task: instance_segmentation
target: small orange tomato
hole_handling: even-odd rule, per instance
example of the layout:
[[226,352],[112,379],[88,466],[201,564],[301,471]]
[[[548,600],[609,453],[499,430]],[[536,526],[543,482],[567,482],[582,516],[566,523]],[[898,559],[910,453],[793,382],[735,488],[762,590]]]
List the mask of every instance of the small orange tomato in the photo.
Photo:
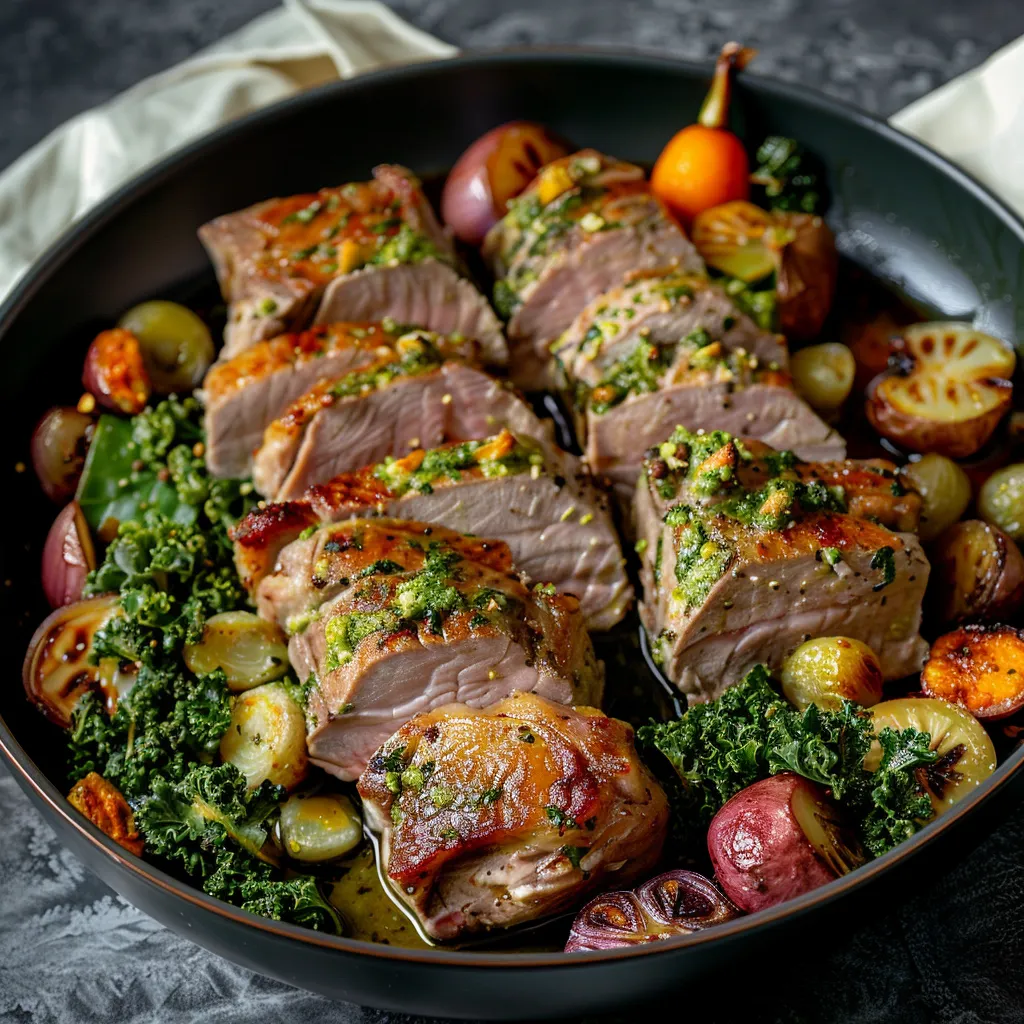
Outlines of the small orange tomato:
[[87,353],[82,376],[83,385],[103,406],[130,415],[138,414],[146,406],[152,389],[150,379],[145,367],[139,342],[136,336],[124,328],[114,328],[100,333],[93,341]]
[[716,64],[713,81],[696,123],[683,128],[670,140],[656,161],[651,177],[651,189],[687,227],[696,216],[704,210],[732,200],[747,199],[749,195],[749,162],[744,146],[737,136],[724,127],[727,119],[733,73],[746,66],[757,52],[734,43],[727,43],[723,48]]

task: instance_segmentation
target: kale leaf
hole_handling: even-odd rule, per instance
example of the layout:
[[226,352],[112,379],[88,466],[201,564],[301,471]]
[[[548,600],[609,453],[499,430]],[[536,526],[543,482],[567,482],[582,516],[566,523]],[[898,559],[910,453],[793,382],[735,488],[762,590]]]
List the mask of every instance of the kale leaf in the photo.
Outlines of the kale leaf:
[[779,136],[768,136],[757,150],[756,159],[757,166],[751,177],[753,182],[763,190],[760,199],[769,209],[814,214],[822,212],[826,204],[824,167],[819,160],[793,139]]
[[[934,815],[923,774],[936,760],[928,732],[883,728],[876,737],[869,712],[846,700],[837,711],[824,711],[812,705],[800,713],[778,694],[764,666],[757,666],[740,685],[729,688],[718,700],[691,707],[679,720],[642,726],[636,735],[643,750],[659,752],[672,770],[666,785],[674,810],[673,835],[685,850],[701,839],[712,817],[729,798],[753,783],[783,771],[792,771],[826,787],[845,810],[866,851],[877,857],[914,833]],[[877,741],[882,754],[875,770],[865,769],[865,759]]]

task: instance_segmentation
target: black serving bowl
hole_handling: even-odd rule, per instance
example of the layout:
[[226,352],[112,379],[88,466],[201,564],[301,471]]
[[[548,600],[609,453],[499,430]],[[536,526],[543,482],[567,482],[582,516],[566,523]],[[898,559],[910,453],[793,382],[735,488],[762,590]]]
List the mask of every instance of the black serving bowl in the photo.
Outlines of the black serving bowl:
[[[322,184],[366,177],[373,163],[398,161],[425,175],[443,172],[471,139],[498,123],[518,117],[541,120],[566,137],[636,161],[653,160],[668,136],[694,117],[707,84],[708,69],[662,58],[608,53],[538,51],[482,55],[382,71],[315,91],[250,116],[192,145],[135,180],[89,214],[39,262],[0,311],[2,415],[10,447],[3,468],[9,523],[2,546],[8,683],[0,695],[0,744],[17,780],[72,852],[125,898],[172,929],[248,968],[338,999],[420,1013],[499,1018],[558,1016],[606,1010],[687,989],[695,979],[744,964],[744,989],[753,990],[758,967],[824,943],[823,921],[898,889],[977,842],[1024,792],[1024,748],[1013,751],[980,790],[890,854],[798,900],[682,939],[626,950],[574,955],[402,949],[325,936],[251,915],[215,900],[124,852],[65,803],[60,737],[25,700],[16,679],[28,637],[46,612],[39,582],[39,552],[53,512],[25,467],[31,426],[47,405],[76,396],[82,357],[90,337],[141,298],[195,294],[213,280],[195,231],[204,220],[270,196],[314,190]],[[975,182],[921,145],[863,114],[797,88],[747,76],[742,77],[735,106],[735,127],[749,140],[774,132],[798,138],[824,160],[830,179],[830,220],[842,254],[933,316],[971,320],[990,333],[1015,341],[1024,337],[1024,225]]]

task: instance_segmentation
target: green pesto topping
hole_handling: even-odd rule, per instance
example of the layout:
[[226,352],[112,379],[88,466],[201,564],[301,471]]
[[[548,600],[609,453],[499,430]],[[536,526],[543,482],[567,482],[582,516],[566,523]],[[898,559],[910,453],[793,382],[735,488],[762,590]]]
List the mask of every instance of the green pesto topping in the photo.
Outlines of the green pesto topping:
[[828,547],[820,550],[819,554],[822,561],[831,567],[833,567],[842,561],[842,553],[840,549],[836,547]]
[[821,511],[842,512],[846,510],[845,493],[841,487],[830,487],[819,481],[805,482],[775,478],[759,489],[746,491],[719,504],[714,510],[749,526],[766,530],[781,529],[801,513],[812,513]]
[[676,586],[671,593],[674,599],[683,603],[685,608],[695,607],[704,601],[713,587],[725,572],[733,556],[733,552],[729,546],[711,539],[706,523],[697,511],[686,505],[676,505],[666,515],[666,523],[677,529],[677,554],[675,568]]
[[374,468],[373,475],[387,486],[392,493],[399,496],[411,491],[426,494],[432,493],[434,484],[441,480],[458,481],[462,472],[479,468],[486,477],[517,475],[530,470],[533,465],[542,466],[544,460],[538,446],[528,441],[524,442],[517,439],[511,450],[497,457],[488,457],[488,453],[494,451],[493,437],[427,450],[420,465],[414,470],[407,468],[406,460],[389,457]]
[[396,233],[387,238],[367,263],[371,265],[414,264],[430,258],[449,263],[451,259],[424,235],[414,230],[407,224],[397,220],[385,221],[373,228],[378,233],[384,234],[393,227],[400,224]]
[[[328,670],[337,669],[351,660],[359,643],[374,634],[380,634],[381,639],[424,621],[432,633],[440,634],[445,619],[453,613],[474,610],[474,627],[491,621],[487,613],[514,611],[515,599],[500,591],[487,587],[478,587],[468,593],[454,585],[461,580],[459,565],[463,560],[462,556],[441,543],[431,542],[423,567],[417,572],[408,574],[395,589],[393,598],[385,608],[371,612],[352,612],[332,618],[325,628]],[[401,571],[402,567],[388,560],[375,563],[359,575],[371,572],[388,575]]]
[[870,568],[880,570],[882,575],[881,581],[875,584],[872,589],[877,592],[885,588],[895,580],[896,573],[894,550],[891,546],[884,546],[875,552],[870,563]]
[[725,289],[739,308],[759,326],[766,331],[777,331],[777,297],[773,278],[771,287],[765,290],[753,290],[747,283],[735,278],[725,278]]
[[596,415],[602,415],[619,404],[632,394],[650,393],[657,390],[661,379],[671,363],[673,355],[673,346],[660,347],[641,339],[628,355],[608,368],[601,381],[589,394],[589,407]]
[[[684,480],[688,481],[693,494],[703,497],[710,497],[727,490],[736,484],[738,463],[751,461],[752,456],[744,444],[727,432],[720,430],[694,433],[678,425],[668,440],[648,452],[643,469],[663,500],[669,500],[677,495]],[[721,459],[707,466],[709,459],[718,452],[723,452]]]
[[349,397],[385,387],[396,378],[402,376],[414,376],[437,369],[444,361],[444,357],[434,344],[419,332],[399,340],[400,358],[382,366],[376,365],[353,371],[334,382],[330,388],[330,394],[337,398]]

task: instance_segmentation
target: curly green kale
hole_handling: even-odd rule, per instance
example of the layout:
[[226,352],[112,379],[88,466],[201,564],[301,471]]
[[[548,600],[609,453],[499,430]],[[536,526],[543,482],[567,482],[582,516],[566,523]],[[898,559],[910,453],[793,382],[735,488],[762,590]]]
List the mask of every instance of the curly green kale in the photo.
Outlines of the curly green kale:
[[113,656],[122,660],[150,662],[179,651],[182,645],[199,641],[206,618],[218,613],[246,606],[247,596],[215,530],[179,524],[151,509],[136,520],[122,523],[106,552],[104,560],[87,578],[84,594],[91,595],[118,591],[123,614],[115,617],[97,633],[94,643],[95,657]]
[[751,180],[763,189],[763,202],[769,209],[814,214],[822,212],[826,204],[824,168],[820,161],[793,139],[779,136],[768,136],[758,149],[756,155],[757,166]]
[[266,782],[251,790],[239,770],[230,764],[215,765],[194,765],[178,782],[156,779],[151,794],[140,803],[135,820],[144,837],[147,851],[201,882],[205,892],[262,915],[336,933],[341,932],[341,921],[310,875],[277,880],[275,858],[268,851],[269,821],[286,795],[285,788]]
[[[674,834],[684,849],[700,840],[712,817],[729,798],[753,783],[783,771],[792,771],[825,786],[849,816],[866,851],[878,857],[921,828],[933,815],[923,772],[936,761],[927,732],[884,728],[876,736],[868,712],[846,700],[838,711],[824,711],[812,705],[800,713],[778,694],[764,666],[758,666],[738,685],[730,688],[717,700],[692,707],[677,721],[648,724],[636,733],[642,748],[660,753],[673,771],[667,785],[674,810]],[[883,755],[874,771],[864,768],[865,757],[877,739]]]
[[76,707],[69,739],[69,778],[72,783],[94,770],[116,785],[130,801],[144,797],[156,782],[182,778],[190,762],[212,758],[230,721],[230,693],[222,670],[199,678],[173,667],[157,668],[143,661],[131,690],[119,700],[113,717],[108,715],[99,696],[89,693]]

